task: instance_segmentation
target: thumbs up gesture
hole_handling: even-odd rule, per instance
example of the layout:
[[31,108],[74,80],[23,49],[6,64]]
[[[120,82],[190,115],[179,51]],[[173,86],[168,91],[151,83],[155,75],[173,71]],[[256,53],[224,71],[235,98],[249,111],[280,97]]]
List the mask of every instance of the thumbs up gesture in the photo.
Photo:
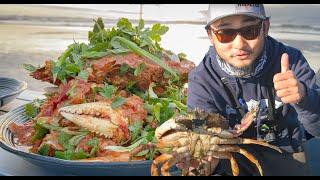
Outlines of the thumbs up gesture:
[[273,79],[274,85],[276,91],[276,95],[280,98],[283,103],[289,103],[296,104],[300,102],[305,96],[306,94],[304,85],[298,80],[292,70],[290,70],[289,65],[289,58],[288,54],[284,53],[281,58],[281,72],[276,74]]

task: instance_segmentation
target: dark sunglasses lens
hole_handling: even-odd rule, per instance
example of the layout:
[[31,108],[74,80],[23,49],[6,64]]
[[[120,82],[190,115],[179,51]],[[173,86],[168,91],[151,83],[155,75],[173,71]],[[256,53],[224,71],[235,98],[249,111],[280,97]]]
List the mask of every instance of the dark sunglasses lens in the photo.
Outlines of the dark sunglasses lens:
[[259,23],[258,25],[250,26],[244,28],[240,31],[241,37],[242,35],[245,39],[250,40],[256,39],[257,37],[260,33],[261,28],[261,24]]
[[239,31],[240,35],[246,39],[247,40],[251,40],[256,39],[260,32],[262,24],[260,23],[256,24],[258,25],[254,25],[242,28],[240,30],[226,29],[215,32],[215,34],[218,40],[222,43],[228,43],[234,40],[237,35],[237,31]]
[[237,34],[236,31],[232,30],[222,30],[216,33],[216,35],[218,40],[222,43],[226,43],[230,42],[234,40]]

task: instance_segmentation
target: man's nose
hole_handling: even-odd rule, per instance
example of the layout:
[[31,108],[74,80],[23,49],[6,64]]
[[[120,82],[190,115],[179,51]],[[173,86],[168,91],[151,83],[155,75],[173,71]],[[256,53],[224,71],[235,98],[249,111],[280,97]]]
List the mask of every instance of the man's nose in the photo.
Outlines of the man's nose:
[[243,48],[246,44],[246,39],[241,36],[242,35],[237,34],[237,35],[232,43],[233,43],[233,48],[238,49],[243,49]]

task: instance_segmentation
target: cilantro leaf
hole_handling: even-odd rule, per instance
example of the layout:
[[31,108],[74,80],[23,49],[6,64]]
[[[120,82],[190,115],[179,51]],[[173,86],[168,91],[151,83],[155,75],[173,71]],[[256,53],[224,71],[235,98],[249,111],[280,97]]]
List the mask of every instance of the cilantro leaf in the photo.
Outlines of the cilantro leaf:
[[144,20],[142,19],[139,20],[138,29],[141,30],[144,28]]
[[131,136],[131,141],[134,142],[135,142],[141,133],[141,131],[143,127],[143,122],[141,121],[136,121],[135,123],[129,126],[129,128]]
[[97,154],[96,153],[99,149],[99,139],[95,137],[95,138],[92,139],[87,142],[87,145],[92,147],[91,151],[90,152],[90,156],[93,157]]
[[112,101],[111,107],[114,109],[119,107],[126,103],[126,99],[120,96],[117,96],[113,102]]
[[126,18],[122,18],[118,21],[117,26],[120,30],[121,31],[127,34],[132,35],[136,35],[135,31],[134,30],[131,22]]
[[38,151],[39,154],[44,156],[48,156],[49,154],[50,148],[48,144],[44,144]]
[[24,110],[25,108],[25,113],[28,117],[33,118],[34,118],[38,115],[40,111],[40,107],[43,103],[45,101],[37,99],[35,100],[31,103],[26,104]]
[[83,70],[77,75],[80,77],[80,78],[86,81],[87,81],[88,77],[89,77],[89,73],[87,71]]
[[136,69],[134,71],[134,76],[138,76],[144,69],[146,65],[144,64],[146,63],[140,63]]
[[112,53],[111,51],[100,51],[102,52],[94,51],[87,51],[89,52],[85,52],[81,55],[81,59],[97,59],[108,55]]
[[55,157],[57,158],[69,160],[75,160],[89,158],[90,156],[89,154],[84,151],[85,150],[80,149],[80,150],[76,152],[77,151],[72,150],[60,151],[55,151]]
[[157,42],[160,42],[161,40],[161,35],[165,34],[169,29],[167,26],[159,24],[160,23],[157,23],[152,26],[152,30],[149,33],[149,37],[153,40]]
[[103,21],[101,17],[99,17],[95,22],[93,29],[93,32],[98,33],[96,32],[100,32],[103,28],[104,30],[104,25]]
[[61,132],[59,135],[58,140],[59,144],[61,144],[66,150],[68,146],[68,142],[73,136],[64,132]]
[[98,90],[100,95],[101,95],[106,98],[109,99],[111,98],[113,94],[115,94],[118,88],[112,85],[110,85],[106,83],[105,82],[105,86],[103,88],[99,88]]
[[120,75],[124,75],[125,73],[129,71],[130,67],[127,63],[125,63],[121,65],[120,70]]
[[45,135],[49,133],[49,130],[47,128],[43,128],[45,127],[38,125],[40,124],[35,124],[33,128],[34,128],[35,132],[35,133],[32,138],[32,142],[35,142],[36,140],[40,140],[45,137]]
[[71,146],[77,146],[80,142],[88,133],[89,132],[84,132],[80,134],[74,136],[68,140],[68,144]]
[[161,114],[161,110],[162,104],[161,103],[157,103],[153,106],[153,110],[155,118],[160,122],[161,122],[161,117],[160,119]]
[[25,111],[26,115],[30,117],[31,118],[33,118],[37,116],[39,112],[39,109],[32,104],[30,103],[31,104],[27,104],[25,107]]
[[23,64],[23,68],[31,72],[35,72],[36,70],[40,68],[41,67],[37,67],[30,64]]

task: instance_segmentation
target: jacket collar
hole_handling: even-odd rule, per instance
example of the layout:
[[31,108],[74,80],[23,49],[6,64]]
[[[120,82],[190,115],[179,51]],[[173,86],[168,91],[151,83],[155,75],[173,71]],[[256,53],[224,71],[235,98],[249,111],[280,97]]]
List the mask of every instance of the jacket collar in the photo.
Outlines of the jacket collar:
[[217,62],[217,63],[221,69],[222,70],[227,74],[234,77],[246,78],[250,78],[256,76],[261,73],[261,72],[265,66],[267,60],[266,45],[264,45],[264,49],[261,56],[257,59],[253,65],[253,67],[249,69],[242,69],[232,66],[225,61],[216,53],[215,52],[216,56],[215,58]]

